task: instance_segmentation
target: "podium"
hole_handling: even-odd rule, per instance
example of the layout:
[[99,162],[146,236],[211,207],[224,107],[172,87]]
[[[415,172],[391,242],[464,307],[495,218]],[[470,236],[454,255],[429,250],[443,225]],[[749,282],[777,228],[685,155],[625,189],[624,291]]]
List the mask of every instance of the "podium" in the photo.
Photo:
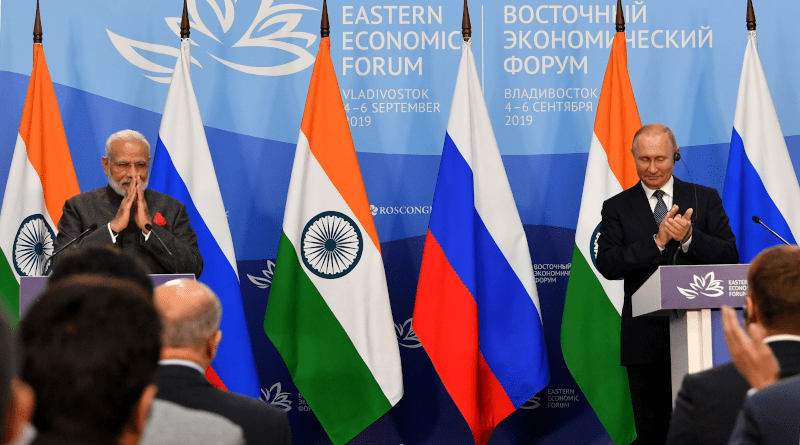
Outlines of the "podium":
[[[46,286],[49,276],[24,276],[20,277],[19,298],[19,309],[21,317],[28,305],[32,303]],[[191,274],[151,274],[150,276],[155,287],[175,279],[184,278],[194,280],[195,276]]]
[[725,305],[739,308],[743,306],[747,290],[747,264],[735,265],[708,265],[662,266],[632,295],[632,317],[641,317],[658,315],[670,317],[670,338],[672,387],[673,405],[683,378],[687,374],[701,371],[712,367],[712,354],[711,309],[719,308]]

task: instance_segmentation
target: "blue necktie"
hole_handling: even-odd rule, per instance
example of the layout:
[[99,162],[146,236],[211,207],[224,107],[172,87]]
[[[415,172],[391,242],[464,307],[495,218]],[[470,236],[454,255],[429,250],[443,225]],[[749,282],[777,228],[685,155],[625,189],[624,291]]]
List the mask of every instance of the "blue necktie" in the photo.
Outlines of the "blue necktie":
[[657,199],[657,203],[654,210],[654,217],[656,222],[659,227],[667,212],[667,208],[665,203],[663,199],[665,192],[662,190],[656,190],[653,194]]

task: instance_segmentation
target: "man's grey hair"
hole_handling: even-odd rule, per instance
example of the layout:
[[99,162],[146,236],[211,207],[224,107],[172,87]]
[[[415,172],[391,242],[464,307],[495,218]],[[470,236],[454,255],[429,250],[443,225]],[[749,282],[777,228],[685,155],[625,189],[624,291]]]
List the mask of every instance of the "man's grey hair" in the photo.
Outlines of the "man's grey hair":
[[162,337],[163,347],[183,348],[200,346],[219,330],[222,314],[222,307],[219,298],[208,286],[200,282],[195,282],[202,287],[210,298],[195,312],[186,314],[182,319],[168,319],[163,316],[163,332]]
[[643,126],[635,133],[632,144],[631,151],[635,158],[635,152],[637,139],[641,134],[650,133],[666,133],[669,139],[673,156],[676,151],[678,147],[676,141],[675,135],[670,128],[664,125],[656,123],[651,123]]
[[133,140],[141,142],[145,145],[149,157],[150,153],[150,145],[146,138],[140,132],[133,130],[129,129],[125,129],[117,132],[111,135],[107,140],[105,144],[105,157],[110,158],[111,151],[111,147],[112,143],[121,140]]

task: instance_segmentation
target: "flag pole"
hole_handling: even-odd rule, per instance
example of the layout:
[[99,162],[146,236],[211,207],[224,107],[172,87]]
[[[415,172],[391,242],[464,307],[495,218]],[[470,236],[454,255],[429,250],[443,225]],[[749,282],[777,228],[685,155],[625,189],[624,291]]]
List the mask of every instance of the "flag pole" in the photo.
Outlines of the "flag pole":
[[747,7],[747,14],[746,18],[747,28],[748,31],[756,31],[756,20],[754,11],[752,3],[752,0],[748,0]]
[[467,0],[464,0],[463,14],[462,23],[462,33],[464,41],[470,40],[471,36],[471,24],[470,20],[468,7]]
[[321,21],[320,34],[321,38],[329,37],[330,33],[330,27],[328,15],[327,8],[326,0],[323,0],[323,4]]
[[180,35],[181,39],[185,38],[189,38],[190,34],[190,27],[188,15],[188,11],[187,4],[186,0],[184,0],[182,16],[180,28]]
[[37,0],[35,19],[35,23],[33,33],[33,43],[37,43],[42,44],[42,34],[43,36],[41,22],[40,18],[39,1]]
[[617,0],[616,26],[616,32],[625,32],[625,22],[624,13],[622,5],[621,0]]

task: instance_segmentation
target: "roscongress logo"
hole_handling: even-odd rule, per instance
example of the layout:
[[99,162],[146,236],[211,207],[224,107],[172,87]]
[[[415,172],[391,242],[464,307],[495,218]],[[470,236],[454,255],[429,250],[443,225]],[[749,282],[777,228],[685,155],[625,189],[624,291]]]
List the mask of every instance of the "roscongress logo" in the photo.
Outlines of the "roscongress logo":
[[418,215],[422,214],[427,215],[431,214],[432,206],[383,206],[369,205],[373,216],[382,215]]
[[699,295],[703,295],[709,297],[718,297],[725,293],[720,280],[716,279],[713,271],[701,277],[694,275],[694,282],[690,284],[688,289],[677,287],[678,291],[689,299],[694,299]]
[[[314,63],[315,57],[307,50],[317,39],[316,34],[294,31],[303,16],[300,12],[282,13],[285,11],[318,10],[312,7],[298,4],[284,4],[274,5],[272,0],[262,0],[257,12],[246,32],[241,37],[229,37],[227,33],[231,30],[235,17],[234,0],[206,0],[213,10],[222,32],[216,34],[210,30],[198,13],[197,0],[187,0],[187,7],[190,20],[192,45],[198,47],[214,60],[236,71],[259,76],[283,76],[293,74],[306,69]],[[170,83],[174,62],[166,67],[154,61],[163,59],[164,55],[177,58],[180,52],[175,44],[169,45],[139,41],[118,35],[106,28],[109,38],[117,50],[127,61],[146,72],[145,77],[156,82]],[[297,58],[281,65],[268,66],[256,66],[237,63],[214,54],[208,50],[219,51],[219,44],[233,48],[271,48],[290,53]],[[180,17],[164,17],[167,26],[176,36],[180,36]],[[305,41],[305,47],[290,42],[298,39]],[[191,62],[201,68],[204,67],[193,56]],[[266,29],[272,30],[272,33],[262,33]],[[240,16],[240,20],[251,20]]]

